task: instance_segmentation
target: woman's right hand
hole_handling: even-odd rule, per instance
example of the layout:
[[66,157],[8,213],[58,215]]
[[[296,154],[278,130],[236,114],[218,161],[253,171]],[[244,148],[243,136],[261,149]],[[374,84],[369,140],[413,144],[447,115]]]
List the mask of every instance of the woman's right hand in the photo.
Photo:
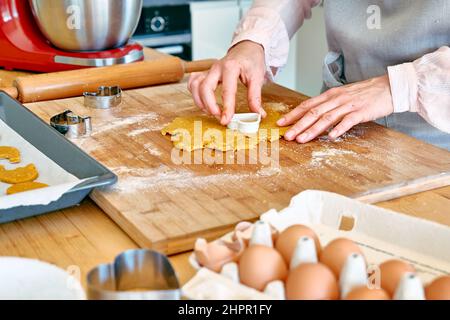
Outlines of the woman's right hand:
[[[264,118],[266,114],[262,107],[261,93],[262,87],[265,81],[265,74],[266,70],[264,48],[260,45],[251,41],[244,41],[237,44],[229,50],[226,56],[214,64],[210,70],[205,72],[192,73],[188,83],[188,87],[193,96],[196,105],[206,113],[211,114],[217,118],[223,126],[229,124],[235,112],[236,96],[239,78],[248,89],[248,101],[251,112],[260,113]],[[222,84],[222,90],[223,110],[218,106],[215,95],[215,91],[220,83]]]

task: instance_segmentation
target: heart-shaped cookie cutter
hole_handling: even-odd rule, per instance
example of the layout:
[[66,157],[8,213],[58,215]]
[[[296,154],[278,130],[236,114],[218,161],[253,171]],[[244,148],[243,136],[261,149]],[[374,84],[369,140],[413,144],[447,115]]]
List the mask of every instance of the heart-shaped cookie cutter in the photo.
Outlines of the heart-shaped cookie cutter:
[[261,121],[261,114],[255,113],[241,113],[239,114],[235,114],[232,118],[231,122],[228,124],[228,128],[232,130],[237,130],[243,134],[254,134],[258,132]]
[[122,89],[118,86],[102,86],[98,88],[97,92],[86,92],[83,94],[84,98],[84,103],[86,107],[98,109],[108,109],[120,105],[122,100]]
[[155,251],[143,249],[137,249],[135,250],[128,250],[117,256],[112,264],[103,264],[98,266],[90,271],[87,276],[88,299],[93,300],[179,300],[181,297],[181,291],[179,282],[175,272],[170,262],[166,256]]

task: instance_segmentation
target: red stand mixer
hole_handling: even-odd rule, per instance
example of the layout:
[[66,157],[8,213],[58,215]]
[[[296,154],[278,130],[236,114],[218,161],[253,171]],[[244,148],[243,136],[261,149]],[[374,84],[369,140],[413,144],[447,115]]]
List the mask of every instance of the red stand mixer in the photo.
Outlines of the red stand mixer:
[[[99,30],[99,23],[106,21],[109,25],[100,27],[111,28],[111,32],[122,36],[122,43],[108,44],[110,47],[90,50],[88,46],[79,45],[81,49],[61,49],[55,45],[56,40],[50,39],[49,35],[61,34],[70,39],[78,39],[89,38],[80,35],[84,30],[78,30],[78,34],[66,36],[67,30],[59,28],[56,22],[67,21],[66,8],[58,8],[62,13],[55,17],[55,5],[66,5],[70,1],[34,0],[0,0],[0,66],[8,70],[17,69],[41,72],[51,72],[69,70],[90,67],[99,67],[138,61],[144,58],[143,49],[141,45],[127,42],[137,25],[143,0],[102,0],[102,4],[110,5],[100,17],[89,6],[97,0],[72,1],[77,5],[82,6],[80,11],[83,15],[89,12],[91,19],[88,23],[83,22],[82,27],[87,32],[94,30]],[[117,11],[117,15],[124,13],[131,2],[134,16],[125,18],[120,16],[112,18],[108,22],[104,15],[112,14],[113,10]],[[122,22],[132,26],[125,32],[120,33],[116,29]],[[90,37],[91,43],[100,42],[97,40],[112,36],[99,32],[98,38]],[[48,21],[44,22],[40,15],[44,9],[49,9],[46,17]],[[47,26],[55,24],[55,29]],[[43,35],[47,32],[47,37]],[[96,47],[91,44],[92,48]]]

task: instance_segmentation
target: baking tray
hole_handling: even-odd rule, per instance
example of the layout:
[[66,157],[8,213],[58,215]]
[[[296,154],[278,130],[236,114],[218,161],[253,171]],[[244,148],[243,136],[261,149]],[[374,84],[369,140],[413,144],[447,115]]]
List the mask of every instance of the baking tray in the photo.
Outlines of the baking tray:
[[17,133],[53,161],[65,170],[80,179],[84,181],[64,194],[61,198],[47,205],[22,206],[8,209],[0,210],[0,223],[5,223],[50,212],[77,205],[91,192],[93,188],[111,185],[117,181],[117,176],[80,149],[61,134],[39,118],[17,101],[13,99],[4,92],[0,91],[0,118]]

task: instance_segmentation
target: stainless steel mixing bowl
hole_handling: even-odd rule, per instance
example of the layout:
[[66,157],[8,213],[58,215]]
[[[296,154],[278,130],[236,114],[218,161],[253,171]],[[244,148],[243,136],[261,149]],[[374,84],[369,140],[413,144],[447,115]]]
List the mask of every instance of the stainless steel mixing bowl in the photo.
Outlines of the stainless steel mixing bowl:
[[69,51],[98,51],[115,48],[124,45],[132,35],[137,27],[142,9],[143,0],[29,0],[34,16],[41,31],[52,44],[61,49]]

